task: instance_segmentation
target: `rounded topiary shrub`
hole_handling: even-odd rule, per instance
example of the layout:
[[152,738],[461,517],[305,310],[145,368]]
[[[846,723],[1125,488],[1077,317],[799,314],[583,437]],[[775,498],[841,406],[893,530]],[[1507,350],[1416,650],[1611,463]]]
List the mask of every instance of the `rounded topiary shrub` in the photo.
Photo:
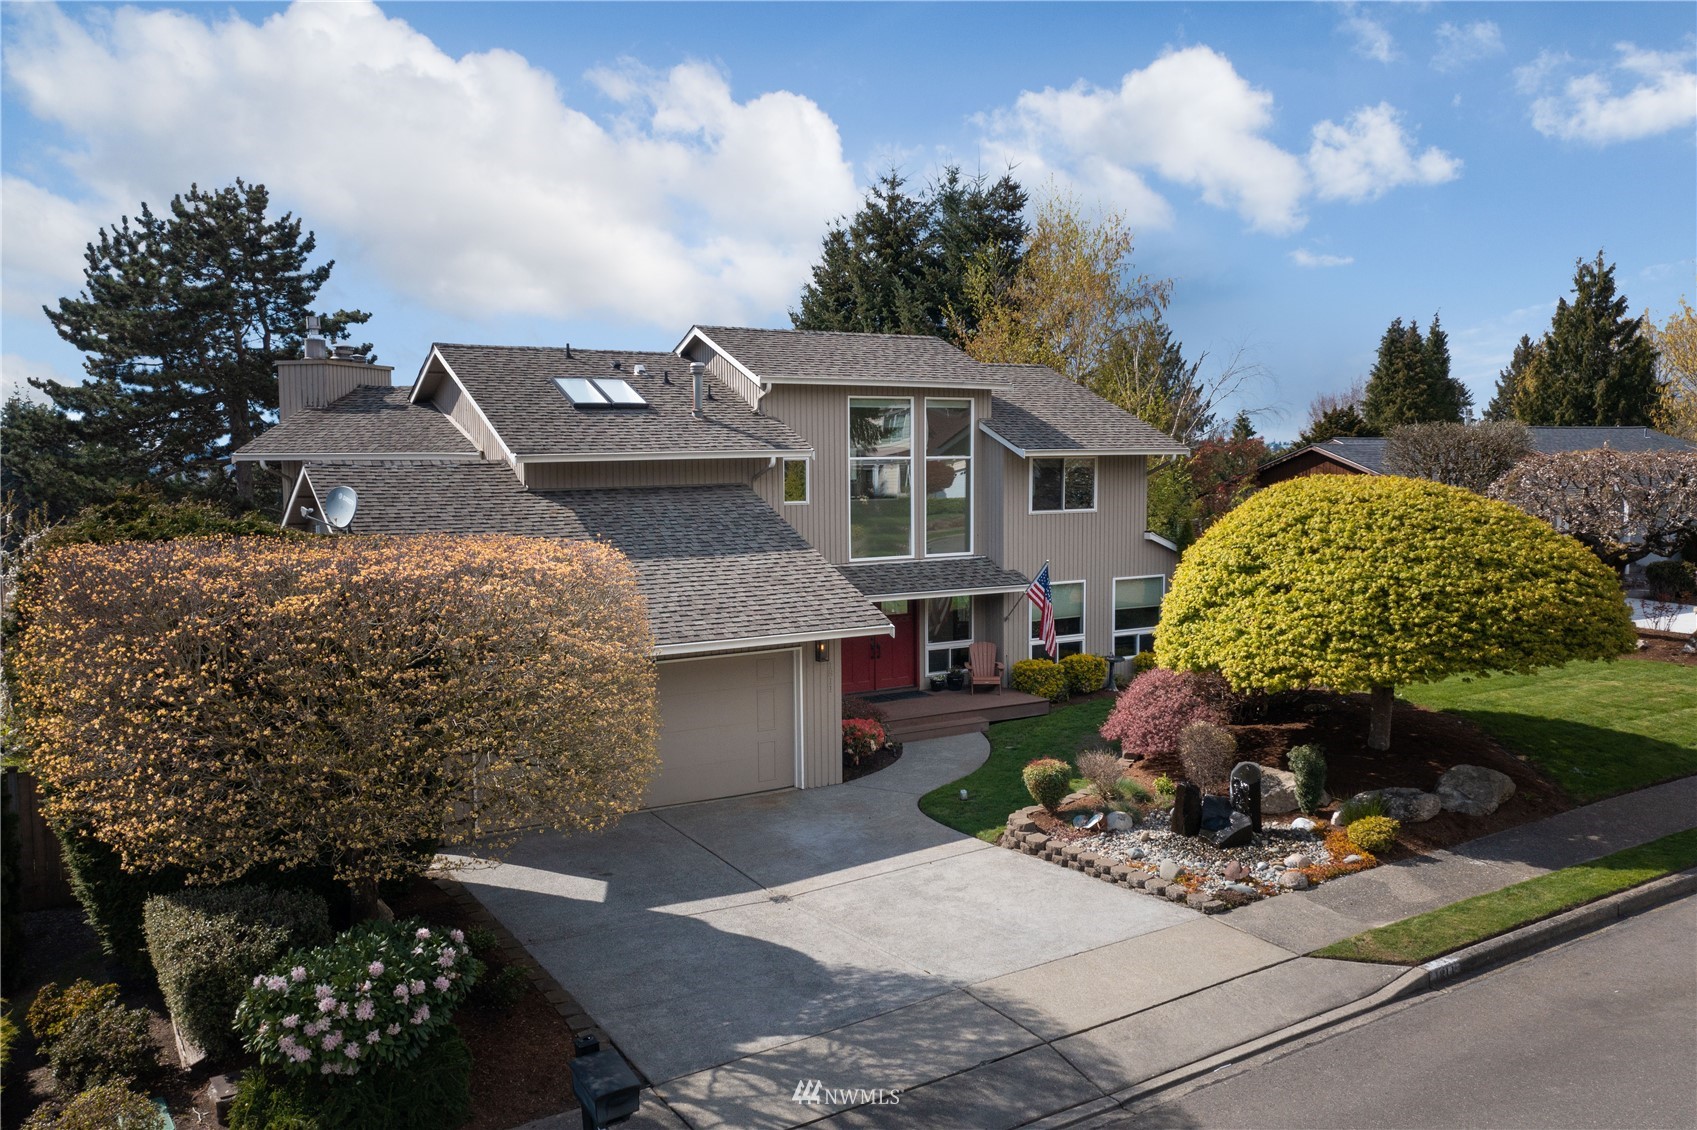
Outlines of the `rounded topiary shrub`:
[[1022,778],[1032,799],[1052,813],[1070,791],[1071,770],[1067,763],[1053,758],[1044,758],[1031,761],[1022,769]]
[[1118,696],[1114,707],[1100,731],[1103,738],[1120,742],[1123,753],[1151,760],[1174,759],[1178,753],[1180,737],[1186,727],[1198,721],[1223,726],[1228,722],[1232,695],[1224,680],[1212,674],[1155,669],[1139,676]]
[[146,1009],[125,1007],[112,999],[96,1007],[76,1013],[46,1044],[46,1053],[55,1083],[63,1095],[78,1092],[103,1083],[118,1082],[147,1084],[158,1075],[160,1067],[156,1048],[151,1039],[150,1015]]
[[1323,751],[1317,745],[1305,744],[1292,749],[1287,756],[1288,765],[1295,779],[1294,790],[1299,808],[1305,812],[1314,812],[1319,806],[1325,789],[1326,773],[1326,763]]
[[133,1090],[123,1081],[111,1081],[85,1090],[63,1103],[51,1101],[36,1110],[23,1124],[23,1130],[112,1130],[116,1127],[126,1130],[164,1130],[167,1124],[164,1113],[148,1097]]
[[1377,855],[1387,852],[1394,844],[1396,835],[1400,830],[1400,822],[1393,818],[1382,816],[1367,816],[1350,823],[1346,830],[1349,839],[1366,853]]
[[1010,688],[1016,691],[1045,698],[1052,702],[1058,702],[1067,697],[1068,683],[1066,674],[1059,664],[1047,659],[1028,659],[1015,662],[1010,673]]
[[1059,663],[1066,677],[1069,694],[1077,695],[1088,694],[1104,688],[1108,673],[1108,663],[1103,657],[1090,654],[1080,653],[1063,657]]

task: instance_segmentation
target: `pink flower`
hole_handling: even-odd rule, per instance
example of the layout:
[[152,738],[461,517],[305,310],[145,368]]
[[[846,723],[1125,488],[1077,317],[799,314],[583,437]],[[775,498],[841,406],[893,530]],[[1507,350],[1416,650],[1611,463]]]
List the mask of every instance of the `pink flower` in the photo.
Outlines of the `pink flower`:
[[415,1025],[420,1025],[429,1019],[430,1015],[430,1010],[428,1005],[422,1005],[412,1014],[411,1023]]
[[349,1043],[343,1049],[344,1055],[351,1060],[357,1060],[361,1053],[361,1049],[359,1045],[354,1043]]
[[436,989],[444,992],[448,990],[450,986],[449,979],[443,976],[438,976],[433,983]]
[[299,1025],[300,1019],[298,1014],[292,1014],[283,1018],[281,1023],[285,1028],[294,1029]]
[[265,981],[264,975],[260,974],[255,976],[252,983],[252,987],[257,988],[262,987]]
[[343,1042],[343,1034],[339,1032],[332,1032],[325,1036],[321,1042],[321,1046],[324,1050],[329,1051],[333,1050]]
[[410,982],[410,986],[411,992],[415,995],[425,993],[426,987],[424,980],[416,979]]
[[[382,1034],[377,1030],[373,1029],[366,1035],[366,1043],[376,1045],[380,1040]],[[398,1029],[398,1025],[391,1025],[391,1027]]]
[[266,988],[272,992],[282,992],[286,990],[288,983],[286,979],[280,976],[271,976],[266,979]]
[[348,1015],[348,1006],[345,1002],[338,1004],[337,1015],[339,1018],[346,1019]]
[[437,964],[443,968],[450,968],[454,963],[456,955],[452,948],[445,948],[437,960]]
[[315,1036],[328,1028],[328,1020],[317,1020],[306,1025],[302,1030],[305,1035],[309,1036]]
[[356,1019],[360,1021],[370,1021],[375,1016],[375,1007],[373,1002],[369,1000],[361,1000],[356,1007],[355,1014]]
[[410,995],[411,990],[405,982],[396,985],[393,991],[393,995],[402,1001],[406,1001]]
[[449,935],[452,941],[457,944],[463,944],[464,940],[464,933],[458,929],[452,929]]
[[373,977],[381,976],[385,971],[385,966],[383,962],[379,961],[372,961],[368,967],[368,972]]
[[427,928],[419,928],[415,935],[418,940],[428,940],[431,936],[431,931]]
[[386,1034],[393,1036],[398,1035],[401,1030],[401,1025],[397,1022],[388,1025],[385,1030]]
[[333,1012],[337,1009],[338,1003],[333,997],[326,997],[319,1000],[318,1005],[320,1012],[327,1014]]
[[291,968],[290,977],[296,983],[303,982],[307,976],[306,968],[299,966]]
[[315,996],[321,1000],[332,997],[333,993],[333,987],[327,984],[318,984],[315,989]]
[[307,1061],[311,1056],[310,1050],[304,1047],[296,1047],[290,1054],[292,1059],[297,1063],[302,1063]]

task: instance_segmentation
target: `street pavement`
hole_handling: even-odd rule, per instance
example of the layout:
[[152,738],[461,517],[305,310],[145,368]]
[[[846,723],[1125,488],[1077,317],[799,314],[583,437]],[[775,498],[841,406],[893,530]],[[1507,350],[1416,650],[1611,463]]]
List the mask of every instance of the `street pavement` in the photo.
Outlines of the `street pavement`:
[[1179,1097],[1158,1095],[1086,1124],[1094,1130],[1166,1128],[1400,1128],[1575,1130],[1582,1128],[1697,1128],[1697,895],[1640,914],[1542,953],[1368,1015],[1360,1021],[1207,1078]]

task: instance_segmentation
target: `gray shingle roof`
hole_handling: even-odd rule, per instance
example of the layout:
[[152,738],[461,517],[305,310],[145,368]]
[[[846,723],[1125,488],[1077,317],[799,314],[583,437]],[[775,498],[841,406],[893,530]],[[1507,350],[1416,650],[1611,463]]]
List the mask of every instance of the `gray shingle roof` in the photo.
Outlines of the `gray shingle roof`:
[[840,566],[839,571],[867,599],[880,599],[993,591],[1022,592],[1029,584],[1028,578],[1015,571],[1001,568],[986,557],[970,557]]
[[887,383],[946,385],[956,387],[995,387],[1005,382],[1001,376],[940,339],[928,336],[762,329],[714,326],[695,327],[722,351],[764,381],[881,384]]
[[1077,451],[1104,454],[1185,455],[1189,450],[1178,441],[1045,366],[1007,364],[986,366],[1001,375],[1011,386],[993,397],[992,416],[981,427],[1015,448],[1026,453]]
[[[708,376],[714,399],[704,404],[706,420],[691,418],[693,394],[687,361],[676,354],[561,348],[482,346],[438,343],[436,347],[514,455],[578,454],[697,455],[704,454],[765,456],[781,452],[811,451],[810,445],[780,420],[755,414],[748,403]],[[553,378],[570,376],[626,379],[649,403],[645,409],[576,408],[560,391]],[[647,367],[643,378],[633,374],[637,363]],[[671,385],[662,378],[669,369]]]
[[408,388],[368,386],[356,389],[326,407],[304,409],[259,435],[233,454],[239,460],[296,456],[388,456],[425,455],[473,459],[478,457],[477,449],[455,424],[432,406],[410,404]]
[[320,496],[336,485],[350,485],[360,494],[352,532],[359,534],[502,533],[608,542],[630,557],[646,599],[657,646],[671,649],[782,636],[830,637],[888,631],[889,622],[812,547],[745,485],[527,492],[504,463],[429,464],[312,464],[307,467]]
[[1595,450],[1605,448],[1623,452],[1679,451],[1697,451],[1697,445],[1671,435],[1646,427],[1568,427],[1537,426],[1529,428],[1534,449],[1541,453]]
[[1320,450],[1339,457],[1374,474],[1383,474],[1386,440],[1380,437],[1337,437],[1316,445]]

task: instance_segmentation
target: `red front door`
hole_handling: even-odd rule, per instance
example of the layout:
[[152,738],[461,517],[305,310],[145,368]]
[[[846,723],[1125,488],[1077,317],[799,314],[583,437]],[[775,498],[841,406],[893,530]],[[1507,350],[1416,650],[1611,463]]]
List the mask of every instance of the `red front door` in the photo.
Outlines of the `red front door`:
[[917,684],[916,617],[909,604],[908,611],[896,613],[884,610],[895,629],[895,636],[863,637],[842,640],[843,690],[845,694],[858,694],[887,689],[912,687]]

